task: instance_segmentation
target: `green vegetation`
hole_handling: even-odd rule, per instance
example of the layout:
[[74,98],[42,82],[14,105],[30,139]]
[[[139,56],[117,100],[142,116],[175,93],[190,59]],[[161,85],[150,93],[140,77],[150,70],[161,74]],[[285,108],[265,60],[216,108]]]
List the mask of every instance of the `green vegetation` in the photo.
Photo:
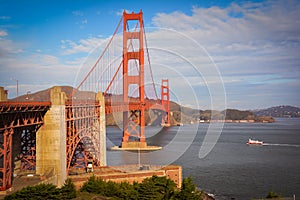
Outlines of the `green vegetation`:
[[128,183],[125,182],[121,183],[116,183],[111,181],[105,182],[104,180],[96,178],[95,176],[91,176],[88,180],[89,181],[85,182],[83,186],[81,187],[80,192],[85,192],[97,194],[102,196],[111,197],[117,197],[121,199],[137,199],[137,191],[135,190],[136,184],[132,185]]
[[192,183],[192,178],[184,178],[181,189],[177,188],[175,183],[170,178],[154,176],[146,179],[141,183],[128,184],[127,182],[117,183],[110,181],[105,181],[94,176],[91,176],[83,185],[80,189],[80,191],[76,191],[73,182],[69,179],[65,182],[64,186],[60,189],[53,185],[49,184],[41,184],[36,186],[23,188],[23,189],[5,197],[5,200],[18,199],[76,199],[91,199],[97,197],[97,199],[110,199],[119,200],[117,199],[136,200],[140,199],[143,200],[158,199],[165,200],[170,199],[174,200],[185,199],[202,199],[203,193],[196,190],[196,186]]
[[281,195],[272,191],[270,191],[266,197],[266,198],[270,199],[275,198],[280,198],[281,196]]
[[181,190],[175,195],[176,198],[174,199],[187,199],[191,200],[202,199],[202,193],[196,190],[196,186],[193,184],[192,179],[190,176],[189,178],[187,178],[183,179]]
[[250,120],[255,118],[254,114],[252,112],[248,111],[242,111],[234,109],[228,109],[222,112],[225,116],[226,114],[226,119],[231,120],[245,120],[250,119]]
[[154,176],[150,178],[145,179],[142,183],[138,183],[130,184],[125,182],[121,183],[115,183],[110,181],[106,182],[93,176],[88,179],[80,189],[81,192],[85,192],[97,194],[108,197],[112,197],[115,199],[139,199],[143,200],[158,199],[164,200],[171,199],[202,199],[200,192],[196,191],[196,187],[192,182],[192,178],[184,178],[182,187],[180,190],[176,188],[176,184],[170,179],[163,177]]
[[51,184],[40,184],[36,186],[30,186],[26,187],[21,190],[14,193],[10,195],[5,196],[4,200],[22,200],[26,199],[31,200],[31,199],[38,200],[50,199],[54,200],[67,199],[72,199],[76,197],[76,191],[74,183],[69,179],[67,179],[64,185],[60,189],[55,186]]

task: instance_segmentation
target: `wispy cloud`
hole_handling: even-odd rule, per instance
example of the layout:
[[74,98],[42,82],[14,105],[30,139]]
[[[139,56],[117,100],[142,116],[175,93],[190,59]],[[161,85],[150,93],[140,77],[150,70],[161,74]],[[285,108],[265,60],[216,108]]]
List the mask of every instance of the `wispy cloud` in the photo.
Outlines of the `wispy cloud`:
[[116,14],[118,16],[122,16],[124,11],[127,13],[131,13],[133,11],[131,10],[125,9],[121,9],[117,11]]
[[0,37],[3,37],[8,35],[8,33],[6,31],[2,30],[0,30]]
[[[265,1],[256,3],[233,3],[229,6],[224,8],[216,7],[205,8],[193,7],[191,16],[179,11],[168,13],[158,13],[153,19],[154,28],[146,28],[149,51],[151,58],[154,76],[158,84],[161,78],[166,78],[166,73],[174,82],[173,87],[182,89],[184,85],[194,87],[203,93],[196,94],[200,99],[204,94],[209,95],[204,88],[209,85],[224,84],[229,96],[228,106],[234,107],[234,102],[241,101],[259,102],[255,97],[255,93],[263,95],[267,88],[270,93],[276,85],[276,94],[281,88],[283,93],[287,92],[282,84],[291,84],[290,96],[296,97],[298,95],[292,92],[296,86],[290,83],[300,81],[299,58],[298,53],[300,49],[300,4],[296,1]],[[90,52],[99,44],[108,41],[102,38],[91,37],[77,42],[71,41],[62,41],[63,53],[67,55]],[[260,100],[274,104],[279,103],[274,101],[268,95]],[[240,95],[241,100],[237,100],[238,91],[248,91],[248,95],[244,94]],[[249,107],[256,106],[252,103],[243,103],[242,106]],[[116,15],[122,15],[123,10],[119,10]],[[185,96],[189,96],[186,92],[180,91]],[[178,81],[178,77],[183,77],[182,81]],[[214,75],[212,68],[216,68]]]
[[[249,96],[240,94],[239,98],[243,99],[247,102],[252,101],[257,103],[259,100],[255,98],[253,94],[260,94],[262,97],[266,89],[271,93],[274,91],[274,95],[281,91],[286,94],[289,90],[290,102],[299,105],[296,101],[300,94],[294,93],[297,89],[293,83],[287,92],[285,84],[290,83],[299,82],[300,78],[300,72],[299,68],[300,60],[298,52],[300,51],[300,3],[297,1],[265,1],[258,3],[248,3],[240,4],[234,3],[226,8],[215,7],[205,8],[194,7],[192,11],[192,15],[188,15],[181,12],[165,13],[159,13],[153,19],[153,24],[158,27],[175,30],[182,34],[187,36],[204,47],[217,65],[222,75],[226,89],[231,93],[233,87],[236,95],[240,91],[249,91]],[[176,41],[176,45],[171,44],[172,36],[164,34],[167,38],[160,43],[164,44],[169,40],[173,50],[175,48],[184,47],[189,53],[189,59],[194,58],[201,68],[205,68],[205,64],[198,58],[196,53],[190,49],[190,45],[180,38]],[[265,102],[271,104],[279,103],[279,99],[272,99],[270,95],[265,98],[261,98],[260,102]],[[254,87],[264,83],[266,87],[257,87],[256,90],[248,90],[248,86]],[[229,82],[230,79],[235,80],[238,76],[243,77],[237,81]],[[163,38],[163,32],[161,31],[156,36]],[[268,78],[271,74],[277,80]],[[234,98],[229,95],[229,101]],[[247,104],[243,102],[243,107]],[[249,103],[249,107],[254,105]]]
[[0,37],[0,59],[2,59],[6,57],[10,57],[18,53],[22,53],[23,51],[23,46],[14,42],[11,40],[5,38],[4,36],[7,36],[8,34],[8,33],[4,31],[2,34],[2,36],[3,38]]
[[78,16],[82,17],[84,15],[82,11],[78,10],[74,11],[72,11],[72,13],[74,16]]
[[[147,40],[155,82],[159,85],[162,78],[169,78],[173,96],[178,93],[178,99],[184,104],[193,105],[194,101],[187,97],[194,95],[200,100],[200,107],[205,108],[210,104],[209,94],[213,91],[209,91],[208,84],[214,89],[216,85],[224,83],[228,100],[228,107],[251,108],[280,104],[286,103],[300,106],[299,101],[300,59],[299,55],[300,49],[300,1],[273,1],[234,3],[225,8],[215,7],[203,8],[194,6],[190,15],[178,11],[170,13],[157,13],[152,20],[153,28],[146,27]],[[71,82],[76,67],[82,63],[82,56],[88,56],[94,49],[103,50],[109,38],[98,37],[86,37],[79,40],[61,40],[60,56],[36,52],[25,59],[15,59],[2,56],[5,54],[13,54],[17,52],[22,52],[24,48],[10,40],[5,39],[8,33],[3,30],[0,34],[0,44],[1,74],[5,71],[4,66],[8,66],[17,71],[26,70],[37,70],[33,73],[37,77],[46,76],[46,85],[53,82],[59,84],[57,80],[63,80]],[[76,19],[78,24],[82,27],[89,22],[82,11],[77,10],[72,12]],[[121,56],[122,41],[120,35],[114,45],[116,45]],[[121,16],[124,10],[112,13]],[[290,98],[282,99],[283,94]],[[131,13],[130,9],[125,11]],[[28,78],[33,76],[27,74]]]
[[34,53],[25,57],[19,57],[16,55],[13,57],[7,57],[1,58],[0,67],[1,71],[0,80],[0,85],[7,87],[9,90],[9,97],[15,97],[16,95],[14,88],[15,86],[15,80],[19,79],[19,94],[23,94],[29,91],[34,92],[46,89],[55,85],[72,85],[75,76],[79,65],[66,64],[59,58],[55,56],[39,53]]
[[63,51],[62,52],[63,55],[68,55],[82,53],[88,53],[92,51],[92,50],[100,45],[103,45],[103,43],[108,41],[107,39],[100,37],[90,37],[86,39],[82,39],[77,42],[75,42],[71,40],[61,40],[61,47]]
[[0,16],[0,20],[8,20],[12,18],[9,16]]

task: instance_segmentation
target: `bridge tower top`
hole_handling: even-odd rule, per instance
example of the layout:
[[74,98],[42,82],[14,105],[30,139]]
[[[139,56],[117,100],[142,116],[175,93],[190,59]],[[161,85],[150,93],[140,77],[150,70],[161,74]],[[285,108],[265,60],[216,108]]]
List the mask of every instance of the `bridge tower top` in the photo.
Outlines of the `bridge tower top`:
[[[124,11],[123,14],[123,72],[123,98],[124,102],[128,102],[129,92],[128,90],[130,85],[137,85],[139,90],[139,101],[143,103],[145,99],[144,82],[144,47],[143,42],[144,38],[143,33],[143,18],[142,16],[143,14],[141,10],[139,13],[133,13],[129,14]],[[134,31],[130,31],[128,25],[128,21],[132,20],[137,21],[137,24]],[[135,51],[135,46],[133,46],[133,40],[138,40],[139,48],[138,46],[139,51]],[[133,74],[134,69],[130,68],[137,67],[138,74]],[[135,65],[128,65],[131,60],[135,61]]]

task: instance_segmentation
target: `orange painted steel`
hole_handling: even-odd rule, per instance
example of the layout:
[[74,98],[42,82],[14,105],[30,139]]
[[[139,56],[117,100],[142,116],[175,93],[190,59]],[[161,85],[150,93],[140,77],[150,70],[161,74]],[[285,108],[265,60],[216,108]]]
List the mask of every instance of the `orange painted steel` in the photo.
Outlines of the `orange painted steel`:
[[16,112],[17,111],[23,112],[28,110],[31,111],[37,110],[41,110],[45,108],[49,108],[51,106],[51,102],[0,102],[0,113]]
[[14,132],[14,129],[12,128],[8,129],[6,129],[2,134],[3,139],[3,143],[2,143],[0,148],[1,154],[1,159],[3,159],[3,163],[1,169],[0,167],[1,176],[2,174],[2,179],[0,179],[0,185],[1,183],[0,190],[2,190],[3,191],[7,189],[12,187],[12,136]]
[[111,102],[106,102],[105,109],[105,113],[107,114],[111,114],[117,112],[124,112],[132,110],[139,110],[143,108],[146,110],[154,109],[159,110],[164,110],[164,109],[161,105],[161,101],[159,100],[145,100],[145,102],[142,106],[139,102],[132,102],[132,101],[128,104],[127,105],[122,102],[117,102],[109,103]]
[[[95,64],[87,75],[73,92],[70,97],[75,97],[75,93],[81,88],[85,82],[92,82],[87,81],[98,64],[112,42],[123,19],[123,57],[122,61],[107,87],[104,93],[109,96],[113,94],[107,94],[116,78],[122,66],[123,66],[122,76],[123,80],[123,94],[115,93],[120,96],[120,102],[112,101],[106,101],[105,106],[105,113],[110,114],[116,112],[123,112],[123,134],[122,143],[127,143],[133,138],[137,139],[141,142],[146,142],[145,135],[145,110],[153,109],[166,111],[162,122],[170,124],[170,97],[168,80],[162,80],[161,93],[161,100],[154,100],[145,97],[145,93],[144,80],[145,76],[144,61],[144,42],[145,36],[142,10],[138,13],[124,13],[112,37]],[[51,102],[0,102],[0,172],[2,176],[0,178],[0,190],[6,190],[12,186],[12,137],[16,130],[25,130],[24,134],[22,152],[23,153],[22,160],[24,169],[31,169],[35,168],[35,132],[44,124],[44,115],[51,106]],[[100,103],[95,101],[75,102],[67,101],[65,107],[66,121],[66,150],[67,170],[79,163],[86,163],[87,158],[92,154],[99,155],[100,147],[100,138],[97,138],[95,127],[99,127],[100,121]],[[133,31],[128,31],[128,21],[136,21],[137,25]],[[131,89],[134,85],[138,87],[138,97],[132,97]],[[130,62],[134,60],[137,73],[132,74]],[[137,51],[133,46],[132,40],[137,41],[139,46]],[[95,157],[94,162],[96,165],[100,163],[99,158]],[[150,69],[153,85],[154,84],[152,73]],[[148,61],[150,66],[150,60],[148,54]],[[145,40],[146,47],[148,46]],[[91,80],[97,80],[96,78]]]
[[19,134],[21,130],[21,153],[17,158],[21,161],[21,165],[20,169],[24,171],[28,171],[29,170],[34,171],[36,168],[36,134],[41,125],[35,125],[37,126],[32,126],[24,127],[18,132],[17,130],[15,134]]
[[116,35],[119,28],[121,24],[122,20],[122,18],[121,18],[117,26],[117,27],[114,32],[112,37],[110,39],[104,50],[100,56],[97,60],[93,67],[91,69],[86,76],[80,83],[77,87],[75,91],[74,89],[71,95],[71,99],[74,95],[75,97],[75,94],[84,83],[88,78],[94,70],[104,55],[108,48],[112,42],[114,38],[115,34]]
[[95,155],[94,160],[95,165],[99,165],[100,158],[96,157],[100,154],[100,138],[97,137],[99,130],[98,130],[100,122],[100,106],[99,102],[68,102],[65,107],[66,115],[66,126],[67,130],[66,143],[66,150],[67,170],[70,170],[71,167],[76,167],[80,162],[82,167],[86,167],[87,158],[87,154],[91,154]]
[[[41,126],[44,122],[44,116],[52,104],[49,102],[0,102],[0,146],[0,158],[2,162],[0,165],[0,190],[4,191],[12,186],[12,137],[15,131],[15,130],[24,129],[31,127],[33,127],[36,129]],[[21,161],[23,166],[31,166],[36,164],[31,162],[36,160],[34,159],[35,154],[33,153],[29,160],[29,157],[25,155]],[[25,163],[28,162],[28,164]]]
[[162,124],[165,124],[170,125],[170,101],[169,84],[168,79],[164,79],[162,80],[161,89],[161,104],[165,111],[165,113],[162,118]]
[[[143,31],[143,14],[141,10],[139,13],[127,13],[124,10],[123,15],[123,99],[124,105],[129,106],[128,111],[123,112],[123,136],[122,143],[126,143],[130,141],[130,136],[133,136],[141,142],[146,142],[145,135],[145,102],[144,79],[144,51],[143,42],[144,38]],[[137,106],[130,103],[129,92],[129,87],[132,85],[137,85],[139,93],[138,98],[138,110]],[[138,64],[138,75],[130,75],[129,62],[131,60],[135,60]],[[132,40],[137,39],[139,43],[139,50],[135,53],[134,49],[130,50],[127,45],[128,40]],[[128,31],[128,21],[136,21],[139,25],[139,31],[132,32]]]

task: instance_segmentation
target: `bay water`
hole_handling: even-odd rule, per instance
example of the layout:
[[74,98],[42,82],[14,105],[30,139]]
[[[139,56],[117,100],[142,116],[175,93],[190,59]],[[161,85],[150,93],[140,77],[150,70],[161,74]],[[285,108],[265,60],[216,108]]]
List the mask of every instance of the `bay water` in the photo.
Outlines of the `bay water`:
[[[192,176],[194,181],[198,188],[210,193],[214,194],[216,199],[249,199],[266,197],[269,191],[273,191],[287,197],[292,197],[295,193],[296,199],[300,198],[300,119],[294,119],[278,118],[275,123],[225,123],[218,139],[210,152],[203,158],[199,158],[199,151],[207,134],[209,134],[209,124],[203,123],[165,128],[157,127],[146,127],[146,133],[148,145],[153,145],[162,146],[164,149],[156,152],[149,152],[107,151],[107,164],[111,166],[117,165],[138,164],[150,164],[161,165],[174,164],[181,165],[183,169],[183,176],[186,177]],[[107,148],[116,145],[120,145],[122,137],[121,129],[114,127],[107,127]],[[265,145],[247,145],[248,138],[262,140]]]

